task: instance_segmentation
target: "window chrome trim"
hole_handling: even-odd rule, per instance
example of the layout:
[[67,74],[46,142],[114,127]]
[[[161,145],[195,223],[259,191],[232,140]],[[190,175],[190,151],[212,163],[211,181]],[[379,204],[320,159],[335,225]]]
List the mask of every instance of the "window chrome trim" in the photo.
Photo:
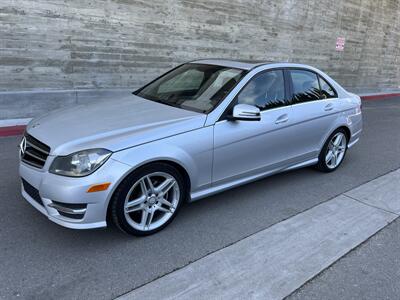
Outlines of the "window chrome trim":
[[348,92],[344,89],[332,78],[326,74],[322,71],[310,66],[299,64],[284,62],[279,63],[273,63],[257,66],[251,69],[242,79],[226,98],[210,113],[207,116],[204,126],[211,126],[221,119],[221,117],[227,108],[233,100],[243,86],[256,74],[260,72],[265,70],[282,69],[286,70],[293,69],[302,69],[313,72],[321,76],[336,90],[339,99],[341,98],[348,97]]

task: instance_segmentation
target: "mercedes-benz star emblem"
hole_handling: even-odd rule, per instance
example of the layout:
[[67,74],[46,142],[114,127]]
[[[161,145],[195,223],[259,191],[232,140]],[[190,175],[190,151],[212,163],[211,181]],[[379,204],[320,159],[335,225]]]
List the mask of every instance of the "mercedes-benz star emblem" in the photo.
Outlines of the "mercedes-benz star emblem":
[[23,137],[22,142],[21,140],[20,147],[21,155],[24,155],[26,148],[26,137]]

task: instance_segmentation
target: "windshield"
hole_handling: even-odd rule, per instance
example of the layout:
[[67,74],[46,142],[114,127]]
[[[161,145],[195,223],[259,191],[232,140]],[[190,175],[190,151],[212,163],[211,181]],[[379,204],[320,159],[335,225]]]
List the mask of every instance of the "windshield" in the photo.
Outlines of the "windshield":
[[159,78],[135,92],[135,94],[143,98],[173,106],[198,112],[207,113],[213,110],[226,96],[236,85],[245,74],[244,70],[214,65],[198,64],[189,63],[180,66]]

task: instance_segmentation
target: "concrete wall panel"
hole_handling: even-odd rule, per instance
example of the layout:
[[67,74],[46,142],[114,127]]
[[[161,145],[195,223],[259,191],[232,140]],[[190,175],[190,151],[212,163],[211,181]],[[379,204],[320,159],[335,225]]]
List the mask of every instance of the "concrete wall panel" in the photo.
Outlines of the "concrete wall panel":
[[[0,91],[14,91],[43,89],[62,90],[132,88],[140,86],[173,66],[188,60],[211,57],[273,60],[307,63],[322,69],[350,90],[363,92],[386,91],[400,88],[400,2],[396,0],[375,1],[371,0],[303,0],[254,1],[236,0],[139,0],[135,1],[123,0],[0,0]],[[340,52],[335,51],[336,37],[346,37],[345,51]]]

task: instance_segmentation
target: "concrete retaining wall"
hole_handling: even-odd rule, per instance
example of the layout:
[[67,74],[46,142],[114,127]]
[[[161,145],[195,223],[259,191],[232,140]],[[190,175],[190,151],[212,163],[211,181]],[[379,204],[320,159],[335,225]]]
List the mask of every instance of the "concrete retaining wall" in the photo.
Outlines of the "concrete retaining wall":
[[[1,118],[13,117],[13,110],[39,105],[28,109],[33,115],[45,108],[36,97],[17,103],[7,103],[21,99],[19,93],[13,99],[12,92],[26,91],[100,89],[134,89],[172,67],[187,60],[212,57],[254,59],[307,63],[324,70],[352,92],[376,92],[400,89],[400,3],[396,0],[375,1],[371,0],[307,0],[303,1],[287,0],[270,1],[216,0],[153,0],[149,1],[105,0],[91,1],[71,0],[65,1],[43,0],[1,0],[0,8],[0,91],[7,91],[0,94]],[[346,37],[345,50],[341,52],[335,50],[337,37]],[[56,96],[51,96],[55,102],[50,107],[68,104]],[[2,112],[7,106],[7,113]]]

